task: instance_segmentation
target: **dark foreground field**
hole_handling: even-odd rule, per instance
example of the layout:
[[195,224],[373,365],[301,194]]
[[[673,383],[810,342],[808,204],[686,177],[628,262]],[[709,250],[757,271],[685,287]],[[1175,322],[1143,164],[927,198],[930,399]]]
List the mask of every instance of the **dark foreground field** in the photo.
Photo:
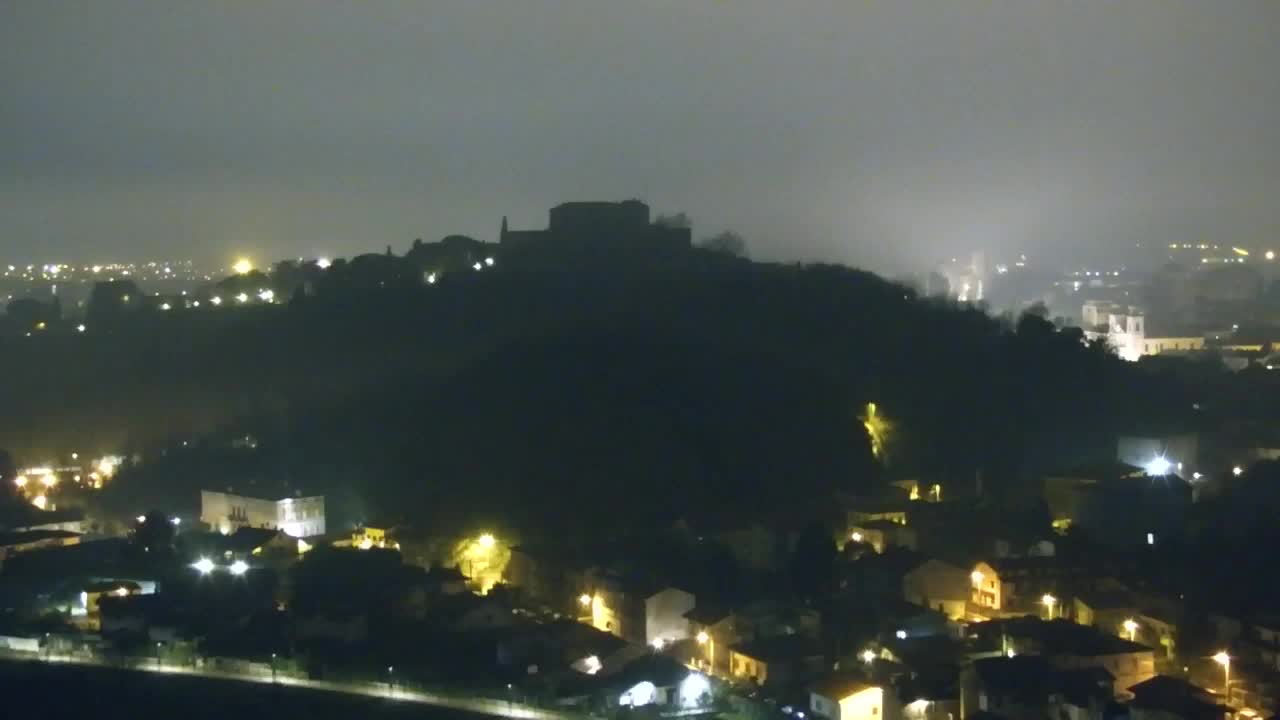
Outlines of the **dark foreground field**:
[[362,719],[430,718],[434,720],[479,720],[482,716],[446,709],[338,693],[223,680],[116,670],[106,668],[0,661],[0,694],[13,717],[32,717],[52,719],[136,720],[154,718],[182,720],[247,720],[255,718]]

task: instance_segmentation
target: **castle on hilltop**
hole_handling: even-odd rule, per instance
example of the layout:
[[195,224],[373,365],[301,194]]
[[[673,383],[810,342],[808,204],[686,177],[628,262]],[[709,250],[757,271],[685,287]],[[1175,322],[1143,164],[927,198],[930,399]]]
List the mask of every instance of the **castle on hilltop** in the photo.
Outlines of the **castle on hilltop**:
[[637,200],[628,200],[621,202],[571,202],[561,204],[550,209],[548,227],[544,230],[511,230],[504,215],[499,240],[504,257],[545,255],[568,256],[583,260],[602,260],[635,257],[662,257],[687,253],[692,246],[691,231],[688,227],[671,227],[651,222],[649,205]]

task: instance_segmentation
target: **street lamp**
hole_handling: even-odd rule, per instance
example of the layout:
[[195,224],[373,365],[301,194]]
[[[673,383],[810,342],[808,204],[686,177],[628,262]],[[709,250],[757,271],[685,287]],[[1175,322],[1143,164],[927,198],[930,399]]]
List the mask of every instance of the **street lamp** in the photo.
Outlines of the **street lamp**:
[[707,649],[708,661],[710,672],[714,674],[714,640],[705,630],[699,632],[696,637],[696,641]]
[[592,602],[592,596],[584,592],[578,599],[580,605],[584,607],[589,607]]
[[156,666],[159,670],[161,663],[160,654],[162,642],[155,642],[156,652],[155,656],[156,660]]
[[388,677],[389,693],[392,696],[394,696],[394,679],[393,675],[394,669],[390,664],[387,668]]
[[276,684],[276,654],[271,652],[271,684],[274,685]]
[[1136,641],[1136,632],[1139,626],[1137,622],[1131,618],[1127,618],[1122,623],[1124,630],[1128,632],[1130,642]]
[[1227,652],[1224,650],[1215,654],[1212,659],[1223,667],[1224,671],[1224,696],[1229,706],[1230,702],[1230,668],[1231,658]]
[[211,559],[203,557],[190,565],[202,575],[206,575],[212,572],[215,566]]
[[1041,603],[1046,606],[1049,619],[1054,619],[1054,607],[1058,600],[1052,595],[1046,592],[1041,599]]
[[875,652],[869,649],[863,651],[861,657],[864,663],[869,664],[873,663],[875,656]]

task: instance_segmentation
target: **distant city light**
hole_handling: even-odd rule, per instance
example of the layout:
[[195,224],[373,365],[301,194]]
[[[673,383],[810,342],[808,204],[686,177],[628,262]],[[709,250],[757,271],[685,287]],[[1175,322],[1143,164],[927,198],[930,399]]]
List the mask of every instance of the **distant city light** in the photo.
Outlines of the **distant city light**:
[[211,305],[218,306],[222,303],[222,299],[218,296],[214,296],[210,298]]
[[853,542],[858,542],[858,543],[862,542],[863,538],[862,533],[856,531],[851,534],[851,538]]
[[585,607],[589,606],[593,600],[589,594],[584,593],[578,598],[580,605]]
[[486,257],[484,261],[485,265],[488,266],[493,266],[495,262],[493,257]]
[[1275,251],[1270,250],[1266,251],[1264,256],[1266,260],[1274,260],[1276,255]]
[[190,565],[202,575],[209,574],[215,568],[214,563],[208,558],[201,558],[197,561]]
[[137,522],[141,524],[146,522],[146,516],[144,515],[140,515],[135,518]]
[[83,324],[79,324],[76,328],[77,332],[81,332],[81,333],[85,332],[86,328],[87,327]]
[[271,303],[274,299],[274,294],[273,290],[269,289],[261,289],[258,294],[258,298],[265,302]]
[[174,517],[170,519],[170,521],[174,526],[179,526],[181,523],[181,519],[178,517]]
[[1155,544],[1156,538],[1154,533],[1148,532],[1146,535],[1146,539],[1147,545],[1152,546]]
[[427,277],[428,284],[433,284],[437,282],[437,277],[435,273],[430,273]]
[[472,265],[473,269],[477,271],[481,270],[484,266],[479,262],[478,261]]
[[316,260],[316,264],[318,268],[324,270],[329,268],[332,264],[330,259],[326,257],[322,257]]
[[167,311],[171,309],[171,305],[168,302],[161,304],[160,309],[164,311]]
[[248,258],[240,258],[233,264],[232,268],[235,273],[242,275],[247,274],[253,270],[253,264]]
[[1241,466],[1234,466],[1232,469],[1232,475],[1238,477],[1242,475],[1244,471]]
[[1144,469],[1148,475],[1155,476],[1164,476],[1169,474],[1173,466],[1169,460],[1162,456],[1158,456],[1148,461]]
[[907,639],[907,632],[904,630],[896,630],[895,636],[899,639]]
[[866,664],[870,664],[874,661],[875,657],[875,652],[867,648],[861,655],[862,659]]
[[28,479],[25,475],[19,475],[15,477],[14,481],[17,487],[22,488],[26,486]]
[[58,480],[56,475],[51,474],[47,474],[40,478],[42,479],[40,481],[45,487],[51,488],[57,485]]
[[229,567],[229,570],[232,574],[237,576],[242,575],[248,570],[248,565],[244,561],[238,560],[232,563]]
[[241,303],[245,303],[249,301],[249,297],[246,293],[242,292],[236,296],[236,300]]

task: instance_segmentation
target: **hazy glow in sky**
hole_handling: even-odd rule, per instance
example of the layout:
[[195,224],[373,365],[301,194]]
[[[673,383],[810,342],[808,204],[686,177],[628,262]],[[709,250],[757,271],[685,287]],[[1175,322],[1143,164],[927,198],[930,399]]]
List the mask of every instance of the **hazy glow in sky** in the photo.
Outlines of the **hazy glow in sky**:
[[504,213],[515,227],[542,227],[550,204],[569,199],[645,198],[659,211],[688,211],[700,237],[730,226],[744,233],[757,257],[830,259],[882,268],[987,247],[993,253],[1216,238],[1244,245],[1280,235],[1280,4],[1272,1],[937,0],[742,0],[278,1],[232,2],[14,0],[0,4],[0,255],[36,260],[171,257],[342,255],[461,232],[492,241]]

